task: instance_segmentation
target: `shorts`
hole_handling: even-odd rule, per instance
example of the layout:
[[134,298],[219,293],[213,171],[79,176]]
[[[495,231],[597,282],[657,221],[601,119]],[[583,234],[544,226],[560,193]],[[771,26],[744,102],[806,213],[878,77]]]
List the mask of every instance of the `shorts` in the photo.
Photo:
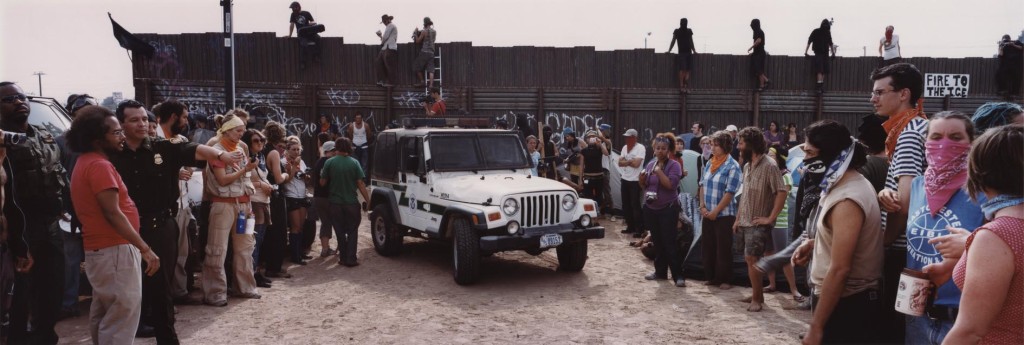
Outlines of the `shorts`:
[[828,74],[830,73],[830,59],[827,53],[826,54],[820,55],[816,54],[812,57],[813,61],[813,66],[815,73]]
[[770,235],[770,239],[766,248],[766,252],[776,252],[785,249],[789,244],[789,228],[784,228],[776,227],[772,229]]
[[425,52],[421,51],[418,55],[413,62],[413,72],[422,72],[426,70],[427,73],[431,73],[435,70],[434,59],[434,54],[431,52]]
[[307,208],[311,206],[310,200],[307,198],[298,198],[286,197],[287,211],[290,212],[302,208]]
[[766,63],[767,55],[766,53],[754,53],[750,55],[751,59],[750,65],[751,69],[751,72],[755,77],[765,73],[765,67]]
[[679,71],[690,71],[692,64],[692,54],[686,53],[681,53],[676,55],[676,64]]
[[767,244],[770,239],[769,228],[764,226],[746,227],[741,226],[734,238],[734,252],[741,253],[746,256],[763,257],[766,249]]

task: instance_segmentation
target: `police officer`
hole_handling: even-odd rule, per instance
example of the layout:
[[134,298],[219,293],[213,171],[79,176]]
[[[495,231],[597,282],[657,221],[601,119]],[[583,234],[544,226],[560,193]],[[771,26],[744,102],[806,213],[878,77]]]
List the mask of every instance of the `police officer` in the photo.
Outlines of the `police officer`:
[[[185,166],[197,166],[197,161],[218,159],[232,165],[244,158],[243,154],[229,154],[208,146],[191,143],[176,135],[168,139],[157,138],[148,136],[149,126],[147,113],[142,103],[127,99],[119,104],[115,113],[125,132],[125,149],[118,153],[109,153],[111,161],[120,174],[139,211],[141,223],[140,234],[160,258],[162,268],[156,275],[143,277],[143,311],[148,310],[148,324],[154,327],[158,344],[179,344],[174,327],[175,320],[170,286],[178,253],[179,228],[176,219],[179,194],[179,170]],[[159,106],[158,111],[182,111],[183,107]],[[187,114],[177,114],[174,116],[187,116]]]
[[[10,182],[4,186],[5,202],[3,212],[7,219],[10,232],[8,240],[20,271],[15,280],[13,302],[11,307],[8,339],[10,343],[57,344],[58,338],[54,328],[61,305],[64,275],[64,253],[63,242],[58,223],[63,214],[63,196],[68,185],[63,167],[60,162],[60,150],[54,136],[43,127],[29,124],[30,106],[26,96],[19,86],[10,82],[0,82],[0,127],[6,132],[24,133],[27,139],[15,146],[13,142],[8,143],[8,160],[2,164]],[[29,314],[32,320],[32,333],[27,332]]]

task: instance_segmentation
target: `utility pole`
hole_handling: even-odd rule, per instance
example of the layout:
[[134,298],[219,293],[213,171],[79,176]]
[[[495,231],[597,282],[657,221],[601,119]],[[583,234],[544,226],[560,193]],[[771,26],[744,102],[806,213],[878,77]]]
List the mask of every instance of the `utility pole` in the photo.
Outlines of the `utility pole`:
[[235,69],[234,52],[233,35],[232,12],[232,0],[221,0],[220,4],[223,8],[224,38],[225,83],[225,111],[235,108]]
[[38,78],[39,97],[43,96],[42,91],[41,77],[44,75],[45,75],[45,73],[41,71],[38,71],[33,73],[34,76],[35,74]]
[[651,32],[647,32],[645,36],[644,37],[644,49],[647,49],[648,45],[647,44],[648,38],[651,34]]

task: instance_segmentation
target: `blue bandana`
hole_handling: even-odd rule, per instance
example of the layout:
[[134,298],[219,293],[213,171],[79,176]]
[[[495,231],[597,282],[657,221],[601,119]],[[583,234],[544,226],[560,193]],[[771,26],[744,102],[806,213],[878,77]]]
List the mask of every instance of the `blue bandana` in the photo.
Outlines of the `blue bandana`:
[[1024,203],[1024,197],[1001,194],[982,203],[981,208],[985,216],[985,220],[992,220],[996,212],[1001,209],[1018,205]]

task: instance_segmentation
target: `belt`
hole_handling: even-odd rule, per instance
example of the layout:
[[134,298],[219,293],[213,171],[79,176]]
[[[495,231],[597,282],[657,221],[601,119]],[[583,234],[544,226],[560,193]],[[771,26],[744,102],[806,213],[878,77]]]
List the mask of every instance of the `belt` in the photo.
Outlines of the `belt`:
[[235,203],[246,203],[250,201],[250,197],[248,195],[244,195],[239,197],[223,197],[211,196],[210,199],[212,202]]
[[948,321],[952,322],[955,321],[958,315],[958,308],[953,307],[945,306],[934,305],[925,310],[925,315],[934,320],[941,321]]

